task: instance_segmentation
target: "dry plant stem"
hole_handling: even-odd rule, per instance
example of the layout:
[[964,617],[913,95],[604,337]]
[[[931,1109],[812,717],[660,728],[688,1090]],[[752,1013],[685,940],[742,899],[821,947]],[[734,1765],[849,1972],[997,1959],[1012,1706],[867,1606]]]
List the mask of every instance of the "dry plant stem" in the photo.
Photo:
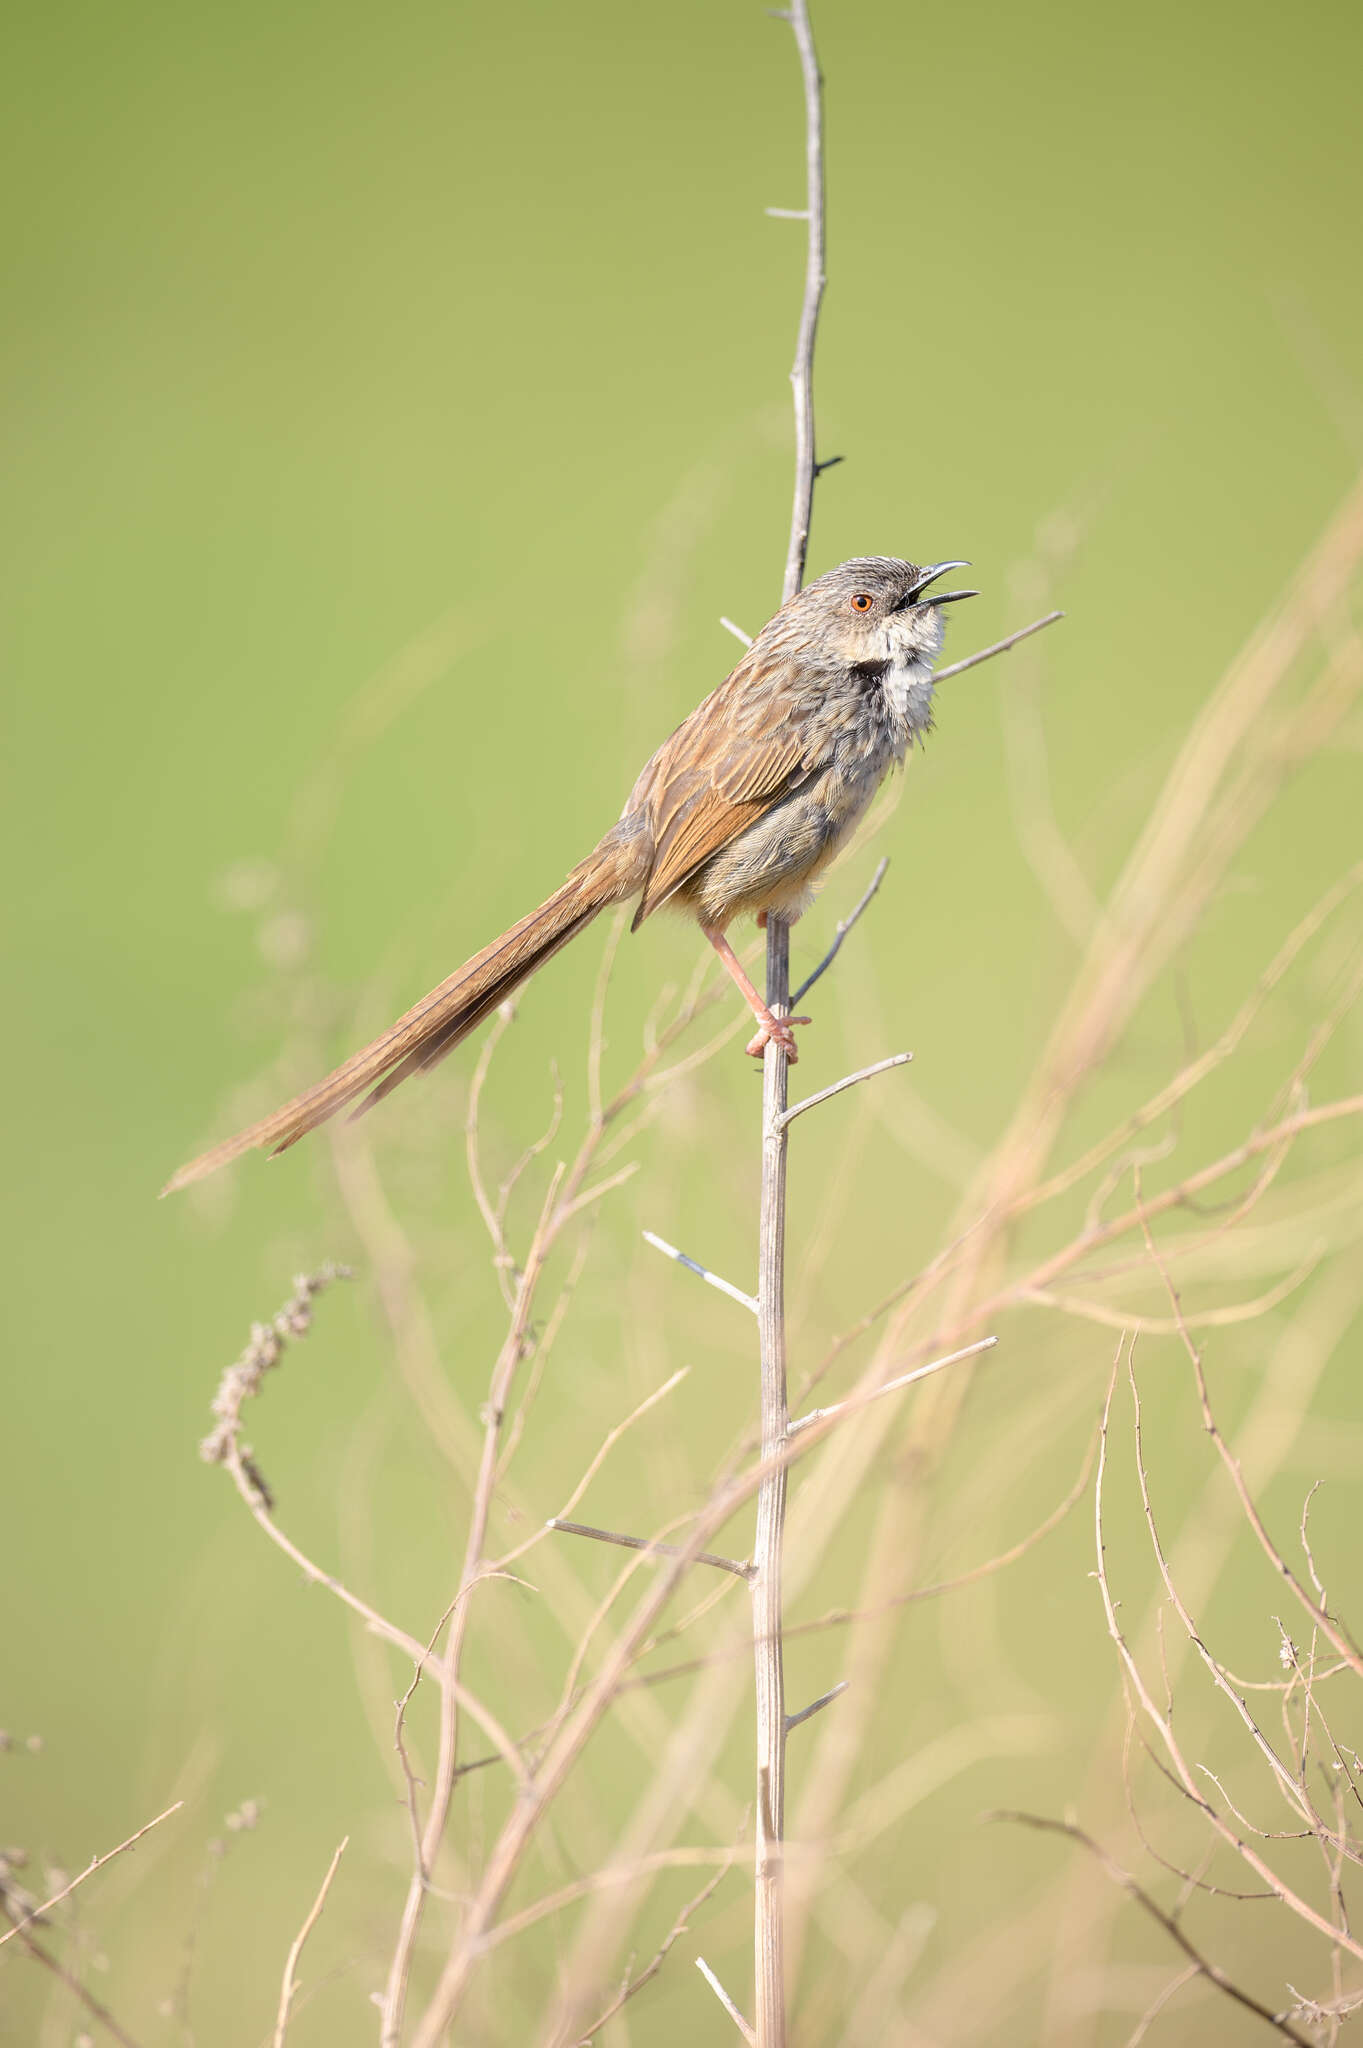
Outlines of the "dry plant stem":
[[277,1524],[260,1497],[255,1477],[248,1468],[239,1445],[232,1441],[224,1451],[221,1462],[225,1464],[241,1497],[255,1519],[270,1539],[299,1569],[310,1582],[324,1586],[363,1621],[368,1628],[421,1665],[439,1671],[438,1663],[416,1639],[380,1614],[299,1549]]
[[1119,1345],[1102,1417],[1095,1497],[1096,1574],[1108,1629],[1133,1697],[1164,1752],[1172,1777],[1192,1805],[1198,1809],[1218,1836],[1287,1908],[1328,1939],[1363,1961],[1363,1945],[1323,1916],[1276,1873],[1257,1850],[1237,1832],[1201,1791],[1174,1731],[1172,1712],[1157,1705],[1117,1619],[1117,1607],[1107,1574],[1103,1516],[1104,1487],[1111,1408],[1121,1358]]
[[727,1873],[727,1869],[720,1869],[695,1896],[684,1904],[648,1965],[635,1976],[628,1978],[614,1999],[580,2035],[574,2048],[590,2048],[590,2044],[612,2018],[658,1974],[677,1940],[688,1930],[691,1919],[714,1893]]
[[755,1314],[757,1310],[756,1299],[705,1267],[653,1232],[645,1230],[642,1235],[649,1244]]
[[804,1112],[879,1074],[912,1062],[912,1052],[902,1052],[887,1057],[847,1076],[789,1107],[783,1114],[783,1127],[786,1127]]
[[[751,1594],[755,1668],[757,1757],[755,1839],[755,2038],[759,2048],[784,2048],[786,2037],[783,1840],[784,1836],[786,1722],[782,1639],[782,1555],[787,1483],[787,1406],[784,1287],[788,1067],[784,1049],[768,1042],[764,1056],[758,1300],[762,1461],[767,1467],[758,1491]],[[788,15],[801,63],[806,121],[807,243],[805,286],[791,378],[795,417],[795,483],[783,602],[802,587],[817,469],[812,374],[818,318],[825,281],[822,83],[805,0],[793,0]],[[767,924],[767,1006],[777,1017],[790,1014],[789,927],[774,917]]]
[[28,1932],[26,1924],[22,1929],[17,1929],[25,1952],[51,1972],[96,2021],[124,2048],[139,2048],[139,2044],[124,2030],[107,2008],[92,1995],[82,1982]]
[[818,1422],[851,1410],[858,1409],[937,1373],[954,1364],[995,1348],[999,1339],[991,1335],[977,1342],[908,1372],[864,1393],[810,1412],[788,1424],[787,1436],[792,1437]]
[[1124,2048],[1139,2048],[1139,2044],[1146,2039],[1151,2027],[1159,2016],[1185,1986],[1202,1974],[1196,1965],[1188,1964],[1160,1991],[1147,2007],[1124,2044]]
[[1062,610],[1053,610],[1024,627],[968,657],[934,672],[933,680],[935,684],[964,672],[995,656],[1002,654],[1046,627],[1066,616]]
[[786,1727],[788,1733],[814,1717],[848,1689],[849,1681],[843,1680],[798,1712],[787,1716]]
[[[572,1165],[553,1174],[523,1266],[516,1276],[508,1331],[494,1366],[484,1414],[483,1434],[464,1560],[444,1658],[438,1667],[442,1689],[439,1742],[431,1801],[414,1865],[386,1986],[381,2048],[395,2048],[401,2037],[409,1980],[432,1868],[447,1824],[451,1797],[458,1778],[458,1707],[462,1694],[457,1682],[471,1602],[464,1596],[492,1570],[483,1557],[492,1502],[502,1464],[506,1408],[514,1376],[529,1343],[537,1288],[551,1249],[569,1219],[619,1182],[616,1175],[581,1193],[588,1170],[606,1155],[604,1137],[633,1103],[662,1089],[672,1078],[699,1063],[739,1028],[736,1020],[716,1040],[663,1069],[661,1059],[699,1013],[716,1001],[717,987],[705,996],[697,990],[648,1050],[631,1077],[609,1102],[599,1109],[598,1016],[595,1020],[591,1064],[594,1112]],[[522,1820],[539,1812],[518,1756],[514,1768],[525,1793]],[[453,2005],[459,1994],[449,1987],[462,1974],[453,1961],[441,1985]],[[496,1258],[502,1253],[501,1220],[496,1215],[490,1229]],[[430,2012],[417,2034],[425,2040]]]
[[291,2007],[297,1990],[297,1968],[304,1945],[320,1917],[342,1856],[348,1844],[348,1835],[341,1842],[334,1853],[316,1898],[288,1953],[282,1983],[272,2048],[284,2048]]
[[425,1645],[385,1618],[331,1574],[323,1570],[282,1531],[260,1499],[253,1476],[235,1439],[224,1448],[220,1461],[225,1464],[249,1510],[267,1535],[298,1567],[310,1582],[322,1585],[365,1622],[370,1629],[435,1677],[453,1714],[462,1706],[476,1720],[518,1780],[525,1778],[524,1765],[507,1731],[477,1697],[464,1688],[445,1661],[435,1657]]
[[783,588],[783,603],[801,588],[808,546],[814,488],[817,472],[812,374],[817,326],[825,279],[824,179],[823,175],[822,82],[805,0],[794,0],[788,14],[800,58],[806,112],[807,254],[805,287],[791,379],[795,416],[795,480],[791,528]]
[[[401,2036],[408,1980],[428,1889],[427,1873],[433,1868],[445,1830],[457,1772],[458,1712],[461,1697],[472,1706],[458,1681],[471,1601],[463,1596],[480,1578],[496,1478],[504,1413],[528,1329],[534,1290],[554,1233],[562,1195],[573,1196],[572,1182],[565,1190],[565,1173],[561,1168],[552,1176],[523,1270],[518,1277],[509,1329],[495,1364],[484,1415],[483,1440],[456,1603],[440,1669],[442,1686],[436,1771],[431,1800],[421,1837],[420,1856],[412,1875],[385,1992],[381,2048],[395,2048]],[[514,1762],[513,1771],[524,1787],[529,1781],[515,1748],[493,1736],[495,1746]]]
[[[546,1528],[654,1555],[676,1557],[686,1554],[680,1546],[620,1533],[555,1517],[546,1524]],[[753,1569],[749,1563],[707,1551],[694,1553],[693,1561],[710,1565],[748,1581],[752,1579]]]
[[1178,1924],[1100,1844],[1075,1824],[1019,1811],[1001,1811],[990,1817],[1065,1836],[1083,1846],[1096,1859],[1112,1882],[1128,1893],[1188,1957],[1191,1969],[1301,2048],[1314,2048],[1314,2044],[1284,2019],[1236,1985],[1217,1965],[1206,1958],[1193,1946]]
[[834,1415],[810,1427],[795,1442],[788,1439],[750,1468],[717,1489],[695,1517],[689,1539],[674,1557],[659,1558],[659,1570],[625,1627],[611,1644],[598,1671],[556,1719],[554,1730],[490,1851],[487,1863],[429,2004],[413,2037],[413,2048],[440,2048],[449,2025],[458,2013],[479,1960],[499,1937],[494,1931],[495,1916],[533,1838],[591,1736],[624,1687],[630,1670],[707,1539],[728,1523],[744,1502],[760,1492],[767,1481],[838,1429],[845,1416]]
[[[1301,1793],[1289,1769],[1278,1756],[1202,1638],[1179,1593],[1170,1572],[1152,1508],[1144,1449],[1141,1407],[1130,1346],[1127,1349],[1127,1377],[1132,1400],[1135,1459],[1143,1513],[1157,1567],[1168,1598],[1189,1639],[1217,1689],[1229,1700],[1291,1805],[1310,1830],[1317,1818]],[[1249,1825],[1240,1814],[1242,1824]]]
[[41,1920],[97,1871],[134,1845],[162,1821],[180,1810],[185,1802],[181,1800],[174,1803],[111,1850],[102,1855],[95,1855],[84,1869],[61,1890],[14,1924],[0,1939],[0,1948],[16,1936],[21,1935],[26,1927]]
[[712,1990],[721,2005],[733,2021],[747,2043],[753,2048],[758,2042],[758,2036],[742,2014],[714,1972],[702,1957],[696,1957],[696,1967]]
[[[1230,1478],[1243,1513],[1270,1564],[1287,1583],[1297,1601],[1346,1664],[1358,1675],[1363,1677],[1363,1655],[1328,1610],[1323,1597],[1317,1603],[1296,1576],[1269,1535],[1244,1478],[1240,1462],[1223,1437],[1213,1414],[1202,1356],[1192,1338],[1179,1295],[1151,1234],[1147,1214],[1142,1210],[1142,1227],[1149,1255],[1161,1277],[1174,1313],[1174,1325],[1193,1367],[1203,1424]],[[1306,1509],[1303,1513],[1303,1547],[1310,1561],[1310,1551],[1305,1539]]]
[[[783,2048],[786,2039],[783,1868],[786,1737],[782,1628],[782,1556],[787,1480],[786,1461],[779,1457],[788,1440],[784,1298],[785,1218],[787,1155],[786,1105],[788,1070],[783,1050],[769,1043],[764,1056],[763,1137],[759,1252],[758,1313],[761,1380],[761,1456],[775,1461],[759,1488],[751,1592],[755,1668],[757,1748],[755,1898],[756,2039],[760,2048]],[[782,921],[768,920],[766,1003],[777,1017],[789,1011],[789,933]]]
[[833,964],[847,936],[869,906],[880,887],[889,866],[889,858],[882,856],[864,893],[847,917],[837,922],[833,941],[821,961],[800,985],[791,998],[792,1008],[799,1004],[804,996]]
[[[891,1609],[941,1597],[986,1578],[1016,1562],[1060,1525],[1086,1493],[1097,1445],[1096,1435],[1088,1448],[1075,1483],[1060,1504],[1027,1535],[1001,1553],[952,1578],[896,1595],[875,1607],[833,1610],[809,1621],[786,1626],[782,1631],[786,1639],[847,1625]],[[670,1666],[630,1681],[631,1687],[655,1686],[691,1674],[715,1662],[725,1652],[721,1650],[705,1657]],[[649,1642],[640,1650],[641,1657],[657,1645]]]
[[615,1445],[635,1423],[686,1378],[690,1369],[684,1366],[646,1397],[619,1423],[608,1432],[558,1515],[548,1519],[544,1526],[500,1558],[494,1568],[499,1571],[517,1560],[542,1540],[545,1529],[576,1527],[569,1518]]

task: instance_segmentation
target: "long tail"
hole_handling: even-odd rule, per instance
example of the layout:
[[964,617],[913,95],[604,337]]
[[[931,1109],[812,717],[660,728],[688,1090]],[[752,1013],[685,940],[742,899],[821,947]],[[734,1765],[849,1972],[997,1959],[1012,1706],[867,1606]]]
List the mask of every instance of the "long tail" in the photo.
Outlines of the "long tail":
[[357,1115],[384,1097],[410,1075],[431,1067],[609,904],[632,892],[605,842],[552,897],[458,969],[373,1042],[318,1083],[269,1116],[180,1167],[161,1192],[166,1195],[208,1175],[253,1148],[283,1151],[370,1090]]

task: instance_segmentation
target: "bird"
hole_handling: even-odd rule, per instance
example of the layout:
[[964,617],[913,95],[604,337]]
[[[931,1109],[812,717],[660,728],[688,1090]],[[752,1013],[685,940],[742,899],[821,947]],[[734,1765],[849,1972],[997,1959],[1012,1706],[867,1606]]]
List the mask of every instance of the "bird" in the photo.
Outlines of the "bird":
[[785,600],[726,679],[666,739],[639,774],[618,821],[550,897],[450,975],[373,1042],[280,1109],[181,1166],[162,1191],[165,1195],[197,1181],[254,1148],[282,1152],[347,1106],[362,1114],[415,1073],[428,1071],[606,908],[637,898],[632,930],[662,907],[690,914],[733,978],[758,1026],[745,1050],[756,1058],[773,1042],[792,1064],[799,1057],[794,1027],[810,1019],[775,1016],[743,970],[726,933],[741,916],[794,922],[809,905],[817,878],[845,845],[885,777],[932,728],[933,668],[944,638],[942,608],[978,592],[931,590],[941,575],[969,564],[956,560],[922,566],[890,556],[848,559]]

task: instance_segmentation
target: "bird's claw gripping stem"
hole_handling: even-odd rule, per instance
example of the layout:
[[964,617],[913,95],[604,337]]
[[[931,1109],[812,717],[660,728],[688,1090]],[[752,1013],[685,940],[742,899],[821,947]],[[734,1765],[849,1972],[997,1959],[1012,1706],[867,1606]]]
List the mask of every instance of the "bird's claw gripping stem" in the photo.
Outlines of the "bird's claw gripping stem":
[[789,1064],[798,1063],[798,1048],[793,1026],[810,1024],[813,1020],[806,1015],[779,1018],[763,1006],[762,1011],[754,1010],[760,1029],[745,1047],[746,1052],[756,1058],[762,1058],[768,1043],[775,1043],[783,1048]]

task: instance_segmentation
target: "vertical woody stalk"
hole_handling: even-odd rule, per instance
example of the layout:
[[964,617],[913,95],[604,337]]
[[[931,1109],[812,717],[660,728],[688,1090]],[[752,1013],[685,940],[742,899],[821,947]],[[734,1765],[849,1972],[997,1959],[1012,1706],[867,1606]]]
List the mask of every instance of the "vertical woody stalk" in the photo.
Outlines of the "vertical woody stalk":
[[[783,1850],[786,1736],[782,1630],[782,1550],[786,1500],[786,1461],[772,1457],[785,1445],[788,1427],[784,1296],[787,1060],[781,1046],[769,1042],[765,1050],[758,1293],[762,1455],[773,1462],[758,1497],[751,1591],[755,1665],[757,1775],[756,1795],[755,2012],[757,2048],[783,2048],[786,2041]],[[801,60],[806,115],[807,255],[805,287],[791,380],[795,415],[795,476],[791,527],[782,601],[799,591],[803,579],[817,472],[812,384],[814,344],[824,283],[824,240],[821,79],[805,0],[793,0],[788,14]],[[789,927],[773,917],[767,925],[767,1004],[778,1017],[789,1012]]]

